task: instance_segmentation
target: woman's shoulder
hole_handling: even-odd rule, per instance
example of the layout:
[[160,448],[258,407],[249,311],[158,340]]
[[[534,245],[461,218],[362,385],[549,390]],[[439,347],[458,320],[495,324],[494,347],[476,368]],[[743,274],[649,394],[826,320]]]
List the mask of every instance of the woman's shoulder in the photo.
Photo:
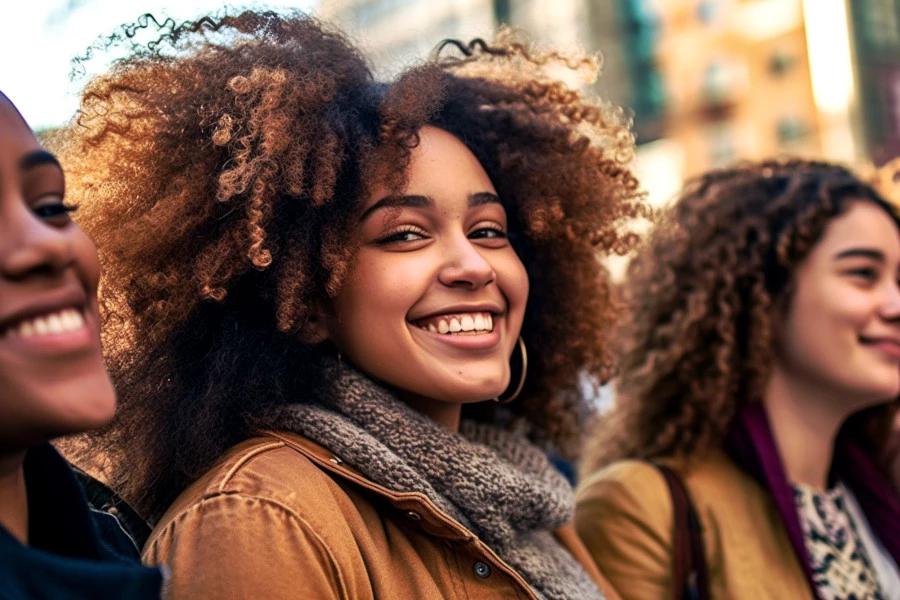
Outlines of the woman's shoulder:
[[[659,493],[666,491],[665,479],[655,463],[639,460],[630,459],[615,462],[585,476],[577,488],[577,499],[581,502],[593,499],[616,497],[626,493],[643,495],[648,494],[658,497]],[[660,464],[668,466],[680,477],[690,493],[702,496],[718,494],[722,489],[728,489],[736,486],[747,489],[759,486],[755,480],[722,451],[714,450],[702,457],[686,461],[671,459],[660,460]]]
[[[606,466],[586,476],[579,485],[576,494],[579,517],[585,518],[596,513],[626,512],[633,516],[658,521],[659,527],[668,528],[671,521],[672,509],[671,495],[664,476],[655,464],[640,460],[622,460]],[[689,461],[663,460],[659,462],[670,467],[681,479],[695,506],[702,512],[721,506],[723,497],[730,497],[736,494],[742,497],[751,496],[760,500],[765,493],[761,486],[748,474],[743,471],[723,451],[713,451],[703,457]]]
[[174,598],[294,597],[305,593],[311,597],[332,597],[331,591],[338,590],[339,597],[363,597],[365,568],[358,556],[357,529],[353,529],[364,502],[320,463],[334,457],[327,450],[297,435],[268,432],[230,448],[215,466],[182,493],[156,525],[142,553],[145,563],[166,565],[171,569]]
[[335,513],[346,504],[334,503],[335,495],[344,493],[340,485],[322,465],[322,461],[338,460],[326,449],[300,436],[277,432],[266,432],[242,442],[228,450],[213,467],[190,486],[177,498],[156,525],[148,543],[151,546],[164,530],[183,525],[185,521],[214,520],[226,523],[233,518],[243,518],[239,513],[247,511],[279,513],[290,519],[313,523],[334,521]]
[[610,464],[584,477],[576,489],[576,499],[579,505],[597,502],[605,503],[614,502],[623,497],[632,496],[649,500],[661,498],[665,488],[665,481],[658,469],[651,463],[639,460],[622,460]]
[[[602,529],[618,528],[624,532],[635,528],[654,535],[660,541],[667,544],[671,536],[673,506],[671,494],[664,476],[657,466],[650,462],[638,460],[623,460],[609,465],[585,477],[576,491],[576,525],[581,536],[590,536]],[[772,522],[773,506],[766,489],[748,473],[743,470],[724,452],[717,450],[689,462],[666,460],[660,462],[669,467],[679,476],[698,515],[703,522]]]

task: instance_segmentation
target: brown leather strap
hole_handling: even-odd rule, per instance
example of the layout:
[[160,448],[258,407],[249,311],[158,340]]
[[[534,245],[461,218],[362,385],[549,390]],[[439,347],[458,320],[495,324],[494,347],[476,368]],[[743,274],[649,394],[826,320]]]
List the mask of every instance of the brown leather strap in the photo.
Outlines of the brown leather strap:
[[673,539],[673,590],[675,600],[708,600],[709,596],[708,576],[700,522],[686,489],[678,474],[668,467],[661,465],[655,465],[663,476],[668,486],[673,505],[674,534]]

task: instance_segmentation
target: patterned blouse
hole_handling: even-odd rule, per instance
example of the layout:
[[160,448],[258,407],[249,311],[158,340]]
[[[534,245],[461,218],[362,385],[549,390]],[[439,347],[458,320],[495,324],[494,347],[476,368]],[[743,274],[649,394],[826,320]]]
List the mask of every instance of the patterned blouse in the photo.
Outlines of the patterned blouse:
[[871,558],[860,536],[858,525],[854,520],[848,507],[847,490],[841,485],[823,492],[801,484],[794,484],[795,500],[804,536],[806,548],[811,560],[812,574],[821,598],[825,600],[886,600],[887,596],[883,593]]

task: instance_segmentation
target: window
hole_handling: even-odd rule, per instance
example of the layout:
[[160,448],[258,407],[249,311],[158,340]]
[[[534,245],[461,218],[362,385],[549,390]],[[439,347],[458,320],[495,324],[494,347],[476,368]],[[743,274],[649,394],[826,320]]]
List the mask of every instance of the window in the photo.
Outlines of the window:
[[896,48],[900,47],[900,8],[894,0],[859,0],[858,5],[854,7],[861,13],[860,23],[863,36],[868,46],[874,51]]
[[737,157],[737,149],[735,141],[734,128],[733,124],[729,121],[721,121],[710,124],[707,128],[707,135],[709,151],[709,158],[712,168],[724,167],[735,161]]
[[645,140],[655,139],[655,125],[663,115],[665,109],[666,95],[663,81],[656,63],[656,56],[660,35],[660,22],[656,2],[645,0],[618,0],[621,23],[624,41],[624,53],[631,80],[630,97],[628,103],[634,110],[635,127]]
[[723,0],[700,0],[697,5],[697,16],[700,21],[706,24],[711,24],[720,18],[724,12]]
[[492,0],[494,18],[497,23],[502,23],[509,24],[511,17],[511,5],[510,0]]
[[809,127],[807,123],[803,118],[795,116],[786,116],[781,118],[777,121],[776,130],[778,141],[782,145],[803,140],[809,133]]
[[796,64],[796,57],[784,50],[776,50],[769,59],[767,67],[769,73],[775,76],[780,76],[785,74],[791,70]]

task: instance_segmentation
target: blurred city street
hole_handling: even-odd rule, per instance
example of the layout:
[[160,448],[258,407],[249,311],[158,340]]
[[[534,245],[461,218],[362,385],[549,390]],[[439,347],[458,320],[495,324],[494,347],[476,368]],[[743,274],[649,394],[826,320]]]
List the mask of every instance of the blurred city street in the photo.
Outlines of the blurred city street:
[[[604,72],[589,91],[633,113],[638,148],[635,169],[652,202],[659,205],[671,200],[686,178],[739,159],[794,155],[840,161],[864,170],[900,155],[900,0],[441,0],[297,0],[265,3],[269,8],[307,10],[347,31],[375,63],[376,72],[385,77],[429,53],[444,38],[490,37],[502,23],[524,31],[538,43],[587,48],[602,55]],[[10,53],[23,45],[33,49],[27,61],[5,61],[0,70],[0,85],[39,130],[58,126],[72,116],[83,77],[68,81],[73,59],[118,25],[134,21],[143,13],[184,20],[220,6],[207,0],[191,0],[175,3],[162,0],[126,4],[100,0],[43,0],[14,8],[0,37]],[[114,56],[87,66],[99,72]]]
[[900,0],[452,0],[433,3],[427,0],[321,0],[316,12],[350,31],[375,58],[379,71],[389,73],[428,53],[439,40],[490,35],[500,22],[527,31],[537,42],[578,45],[603,54],[603,72],[592,92],[633,111],[638,145],[637,169],[652,201],[662,204],[672,198],[685,178],[745,157],[751,159],[787,154],[841,161],[863,168],[870,164],[879,165],[900,154]]

